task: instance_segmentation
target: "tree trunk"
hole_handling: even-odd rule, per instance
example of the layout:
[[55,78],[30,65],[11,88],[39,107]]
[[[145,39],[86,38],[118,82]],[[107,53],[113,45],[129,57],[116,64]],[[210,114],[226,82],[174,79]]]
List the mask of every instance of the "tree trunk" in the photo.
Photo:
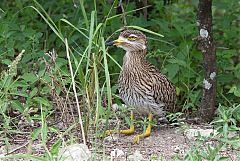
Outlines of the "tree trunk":
[[216,58],[215,47],[213,43],[212,22],[212,0],[199,0],[198,9],[197,23],[199,27],[198,46],[201,51],[203,55],[204,74],[203,87],[203,96],[201,102],[200,115],[203,121],[210,121],[213,119],[215,110],[216,110],[215,104],[216,94]]

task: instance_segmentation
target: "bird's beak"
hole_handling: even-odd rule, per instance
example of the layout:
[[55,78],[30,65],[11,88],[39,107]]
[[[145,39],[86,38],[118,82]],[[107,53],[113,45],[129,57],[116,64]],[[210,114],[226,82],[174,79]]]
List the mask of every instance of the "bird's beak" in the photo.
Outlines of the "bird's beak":
[[122,44],[124,41],[119,39],[112,41],[106,43],[107,46],[114,46]]

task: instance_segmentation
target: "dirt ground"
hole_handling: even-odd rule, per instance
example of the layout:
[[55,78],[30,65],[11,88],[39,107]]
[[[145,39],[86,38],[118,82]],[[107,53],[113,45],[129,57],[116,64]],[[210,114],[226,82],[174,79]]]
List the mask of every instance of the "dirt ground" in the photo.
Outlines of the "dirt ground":
[[[139,144],[133,144],[133,139],[135,135],[142,132],[138,127],[135,134],[130,136],[126,135],[118,134],[114,134],[105,138],[103,142],[103,151],[114,161],[118,161],[149,160],[155,160],[170,161],[182,159],[184,160],[184,156],[188,153],[189,150],[193,149],[198,146],[206,150],[207,145],[213,145],[218,143],[215,139],[209,139],[204,141],[200,144],[196,142],[197,137],[196,135],[200,129],[201,135],[207,136],[215,130],[209,125],[187,125],[188,128],[184,129],[183,127],[174,127],[167,124],[163,125],[158,125],[152,129],[152,132],[150,137],[141,140]],[[240,149],[236,150],[233,150],[229,148],[226,148],[220,151],[220,156],[228,156],[231,161],[238,161],[240,156]]]
[[[120,134],[114,134],[106,137],[95,144],[94,142],[88,142],[88,146],[91,152],[92,156],[95,155],[98,160],[105,160],[102,158],[108,158],[108,160],[116,161],[139,160],[158,160],[168,161],[177,160],[177,158],[183,159],[187,152],[197,146],[194,136],[190,137],[185,133],[187,129],[183,129],[183,127],[174,127],[167,124],[161,124],[153,127],[152,132],[150,137],[141,140],[139,144],[133,144],[133,139],[135,135],[143,132],[139,126],[136,127],[136,134],[128,136]],[[8,155],[13,154],[25,154],[30,152],[31,154],[41,156],[45,151],[40,141],[36,140],[32,142],[29,142],[31,136],[28,128],[25,128],[25,132],[20,133],[17,135],[10,135],[8,136],[11,143],[10,149],[8,149],[8,154],[6,154],[6,146],[5,139],[2,134],[0,137],[0,156]],[[220,156],[226,156],[230,157],[232,161],[237,161],[240,153],[240,148],[238,151],[225,148],[221,153]],[[55,134],[48,134],[48,141],[47,145],[50,150],[52,145],[56,141],[57,137]],[[191,129],[202,129],[211,128],[209,125],[191,125]],[[207,145],[212,145],[216,143],[216,140],[209,140],[204,142],[203,147]],[[25,160],[23,159],[8,159],[11,160]],[[76,161],[81,161],[80,157],[79,160],[73,160]],[[30,151],[28,147],[32,147]]]
[[[133,158],[135,152],[135,157],[139,157],[139,159],[141,158],[145,160],[160,160],[161,158],[165,161],[169,161],[171,160],[179,154],[179,156],[182,156],[191,146],[189,142],[187,142],[185,137],[180,131],[175,128],[167,127],[162,127],[161,129],[157,128],[153,129],[150,137],[141,140],[139,144],[133,144],[133,141],[134,135],[126,136],[127,135],[122,135],[118,136],[117,134],[106,138],[105,137],[106,151],[113,151],[114,149],[121,150],[124,152],[124,156],[118,157],[126,160],[132,160],[132,156]],[[110,138],[112,137],[113,139]]]
[[[103,143],[103,150],[111,159],[115,161],[150,160],[158,160],[169,161],[183,159],[190,150],[192,150],[198,146],[204,149],[206,149],[208,145],[215,145],[219,142],[214,138],[210,139],[211,134],[216,134],[217,131],[213,129],[212,125],[206,124],[191,124],[185,123],[181,126],[171,126],[168,124],[158,124],[152,128],[152,132],[150,137],[141,140],[139,144],[133,144],[133,140],[134,136],[142,132],[142,129],[138,126],[137,126],[135,134],[131,135],[114,134],[109,136],[104,139]],[[221,150],[219,155],[229,157],[231,161],[240,161],[240,149],[236,150],[226,147]],[[203,141],[197,142],[197,138],[199,138],[199,134],[202,136]],[[204,138],[208,137],[210,138],[204,140]]]

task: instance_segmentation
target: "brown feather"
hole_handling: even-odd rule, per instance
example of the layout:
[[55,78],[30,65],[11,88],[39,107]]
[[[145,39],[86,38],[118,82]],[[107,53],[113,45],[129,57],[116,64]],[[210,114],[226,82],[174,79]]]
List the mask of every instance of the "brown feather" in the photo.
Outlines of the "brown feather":
[[[147,49],[139,50],[139,44],[134,46],[134,44],[124,44],[126,49],[128,47],[131,48],[131,51],[127,51],[124,57],[123,65],[122,70],[119,77],[119,93],[121,98],[122,98],[126,105],[134,107],[138,111],[143,114],[151,112],[156,115],[163,115],[167,111],[174,111],[175,107],[176,97],[176,92],[175,88],[165,75],[161,74],[159,70],[153,65],[146,60],[145,57],[147,53]],[[138,42],[143,45],[146,45],[147,41],[146,36],[142,32],[135,30],[126,30],[119,35],[127,38],[129,35],[134,34],[138,36]]]

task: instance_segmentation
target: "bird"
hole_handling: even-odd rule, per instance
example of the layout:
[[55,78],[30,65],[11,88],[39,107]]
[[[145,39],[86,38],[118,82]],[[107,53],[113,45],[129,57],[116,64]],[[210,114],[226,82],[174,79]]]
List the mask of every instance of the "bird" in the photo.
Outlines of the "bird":
[[[123,58],[123,62],[122,69],[119,76],[118,83],[118,87],[119,95],[123,101],[128,107],[132,107],[134,110],[143,115],[148,115],[148,124],[146,130],[141,134],[135,135],[133,142],[138,144],[142,138],[149,137],[151,134],[151,124],[153,117],[157,116],[160,117],[164,117],[167,112],[171,112],[175,110],[176,96],[176,90],[174,86],[166,76],[160,72],[158,68],[150,63],[146,58],[147,52],[148,52],[147,45],[147,38],[143,32],[135,30],[126,29],[122,31],[117,39],[113,41],[107,42],[107,46],[115,46],[122,49],[126,51],[126,52]],[[121,130],[120,133],[128,135],[133,134],[135,131],[133,120],[134,120],[134,113],[135,112],[131,111],[131,124],[129,129],[125,130]],[[109,134],[113,131],[108,131]]]

